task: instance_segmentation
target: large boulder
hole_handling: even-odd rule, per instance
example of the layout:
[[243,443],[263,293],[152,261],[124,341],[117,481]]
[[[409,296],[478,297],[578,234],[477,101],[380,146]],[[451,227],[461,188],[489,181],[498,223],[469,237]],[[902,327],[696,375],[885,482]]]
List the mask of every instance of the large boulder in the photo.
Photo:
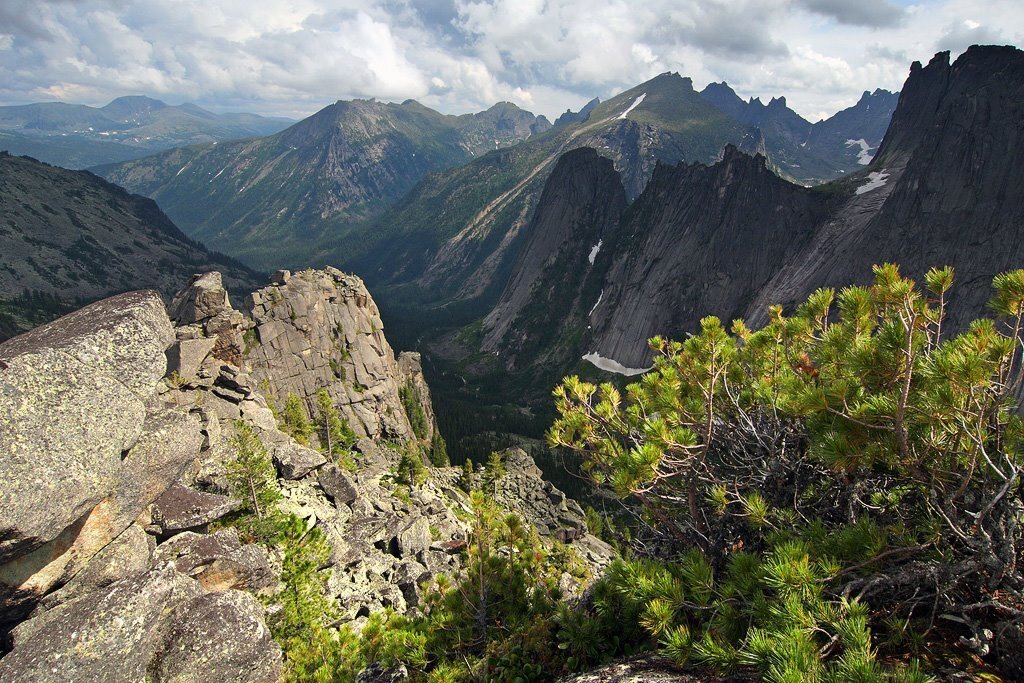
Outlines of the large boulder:
[[322,454],[315,450],[305,447],[293,442],[289,442],[276,446],[273,452],[273,460],[282,479],[290,480],[301,479],[313,470],[324,465],[327,461]]
[[165,640],[165,646],[151,671],[151,679],[155,683],[204,683],[215,681],[277,682],[282,672],[281,652],[265,625],[263,609],[253,596],[237,591],[227,591],[200,596],[176,612]]
[[128,451],[114,474],[112,489],[89,513],[66,529],[55,539],[3,565],[0,569],[0,581],[24,594],[43,595],[54,586],[66,582],[139,517],[149,505],[168,489],[195,460],[203,440],[198,417],[175,409],[159,409],[150,414],[142,425],[142,435]]
[[152,522],[160,534],[167,534],[200,528],[238,508],[242,504],[239,500],[223,495],[194,490],[178,483],[170,487],[155,501],[152,511]]
[[198,582],[167,566],[116,583],[107,588],[57,606],[21,624],[12,632],[13,650],[0,660],[0,680],[16,683],[80,682],[195,681],[220,680],[266,682],[276,681],[281,671],[281,653],[266,629],[258,603],[249,595],[206,594]]
[[157,547],[156,556],[158,562],[170,562],[177,570],[198,580],[206,591],[216,592],[232,589],[242,589],[255,592],[268,588],[276,583],[276,577],[265,550],[256,545],[242,544],[235,528],[226,528],[209,535],[186,532],[177,535]]
[[122,458],[143,433],[145,403],[166,370],[165,350],[174,334],[157,292],[134,292],[102,300],[0,345],[0,564],[53,540],[77,523],[82,523],[95,507],[114,492],[123,468]]

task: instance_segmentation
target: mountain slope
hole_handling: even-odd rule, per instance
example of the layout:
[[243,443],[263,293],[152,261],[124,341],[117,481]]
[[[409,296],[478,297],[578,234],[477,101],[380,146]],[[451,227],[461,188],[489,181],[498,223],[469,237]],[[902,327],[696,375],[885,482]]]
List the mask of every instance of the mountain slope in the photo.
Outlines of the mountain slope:
[[273,136],[231,143],[175,149],[144,159],[96,169],[109,179],[155,199],[179,225],[194,237],[250,261],[271,267],[310,262],[310,241],[334,241],[400,198],[427,173],[455,166],[493,148],[508,145],[551,126],[548,122],[505,102],[482,113],[448,117],[411,100],[398,104],[358,100],[337,103]]
[[375,284],[382,297],[429,305],[453,300],[471,306],[492,305],[497,298],[521,244],[521,229],[528,223],[548,177],[562,153],[586,146],[613,160],[628,198],[639,195],[658,162],[713,161],[728,143],[740,144],[749,151],[757,151],[761,142],[754,132],[704,101],[693,89],[691,80],[668,72],[593,107],[584,123],[566,123],[512,148],[492,153],[465,166],[428,177],[406,197],[377,221],[372,231],[360,236],[363,252],[355,252],[349,243],[322,252],[321,260],[339,259]]
[[143,96],[120,97],[100,108],[56,102],[0,107],[0,148],[15,154],[29,154],[46,162],[70,168],[80,168],[137,158],[171,147],[268,135],[276,132],[291,124],[290,120],[243,113],[214,114],[190,103],[174,106]]
[[0,154],[0,293],[0,338],[5,338],[83,303],[128,290],[153,288],[168,297],[194,272],[216,269],[223,271],[227,286],[237,293],[252,288],[260,276],[233,260],[211,251],[183,235],[159,209],[153,201],[127,192],[89,173],[56,168],[28,158]]

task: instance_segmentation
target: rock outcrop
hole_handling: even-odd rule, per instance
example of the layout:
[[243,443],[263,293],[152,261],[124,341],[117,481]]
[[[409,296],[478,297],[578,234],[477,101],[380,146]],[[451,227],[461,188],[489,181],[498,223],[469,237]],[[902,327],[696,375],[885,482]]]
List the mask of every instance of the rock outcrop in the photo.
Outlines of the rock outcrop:
[[360,279],[332,268],[320,271],[280,272],[276,283],[254,292],[246,302],[246,312],[253,320],[255,336],[246,357],[255,385],[279,406],[283,406],[288,394],[297,394],[310,409],[319,389],[326,389],[356,435],[407,440],[430,439],[433,433],[432,412],[428,417],[426,434],[416,435],[400,398],[400,390],[407,384],[414,389],[422,409],[430,411],[429,393],[422,376],[418,354],[402,354],[398,359],[385,338],[379,311]]
[[[176,335],[158,293],[143,290],[105,299],[0,345],[0,546],[0,626],[13,648],[0,662],[0,679],[14,681],[75,681],[118,680],[201,681],[216,671],[219,680],[276,681],[281,669],[281,651],[270,639],[261,605],[250,595],[230,588],[264,589],[271,577],[251,552],[229,542],[205,571],[216,569],[217,580],[195,580],[197,566],[176,565],[150,532],[173,533],[160,511],[170,492],[203,497],[182,484],[196,472],[210,441],[201,413],[166,400],[167,350]],[[248,581],[228,581],[226,568],[249,565]],[[226,498],[228,504],[203,516],[201,523],[212,521],[238,504]],[[155,515],[164,526],[153,525]]]
[[[0,661],[0,680],[137,681],[276,680],[282,669],[282,653],[271,638],[262,604],[254,596],[277,594],[282,563],[280,550],[245,544],[234,527],[210,528],[240,505],[226,482],[236,454],[232,437],[244,422],[268,450],[278,470],[279,510],[323,532],[331,550],[323,581],[342,621],[360,627],[369,614],[386,608],[412,614],[439,573],[457,574],[469,537],[472,514],[458,468],[429,468],[425,482],[400,481],[399,462],[422,446],[406,416],[399,390],[407,386],[432,424],[428,393],[416,355],[394,356],[380,330],[376,306],[358,279],[333,270],[274,276],[278,284],[252,296],[253,320],[233,308],[216,272],[197,276],[173,299],[174,328],[156,292],[137,292],[105,300],[0,346],[0,387],[9,400],[3,403],[0,522],[2,601],[8,652]],[[490,483],[496,503],[520,514],[544,538],[567,543],[594,572],[608,562],[612,550],[587,533],[581,509],[546,481],[524,451],[507,453],[506,474]],[[348,454],[324,454],[282,432],[258,385],[268,390],[295,392],[307,399],[320,388],[324,369],[332,373],[335,404],[363,434]],[[341,368],[362,387],[349,393],[333,370]],[[564,574],[565,591],[579,591],[586,576]]]

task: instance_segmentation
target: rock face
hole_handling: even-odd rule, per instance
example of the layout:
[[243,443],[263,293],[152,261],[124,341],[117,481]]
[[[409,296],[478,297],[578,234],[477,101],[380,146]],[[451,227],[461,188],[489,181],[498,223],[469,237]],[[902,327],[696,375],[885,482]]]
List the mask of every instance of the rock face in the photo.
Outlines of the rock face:
[[993,276],[1000,272],[1021,267],[1024,254],[1019,228],[1024,222],[1024,190],[1019,180],[1024,172],[1024,52],[1013,47],[973,46],[950,65],[948,53],[939,53],[925,66],[914,63],[887,135],[866,173],[850,181],[852,193],[817,233],[808,247],[788,261],[750,306],[750,316],[758,321],[767,303],[793,303],[818,287],[870,282],[872,264],[887,262],[900,263],[904,274],[919,280],[930,266],[952,265],[956,271],[947,329],[960,330],[985,312]]
[[587,324],[586,308],[602,297],[600,286],[603,269],[615,251],[620,220],[626,207],[625,192],[611,161],[588,147],[566,153],[559,161],[546,186],[533,219],[526,229],[525,244],[501,299],[484,320],[484,351],[499,353],[504,366],[513,370],[519,363],[541,365],[547,355],[557,355],[566,341]]
[[[398,360],[383,334],[383,325],[376,305],[359,278],[328,267],[325,271],[305,271],[291,275],[281,284],[272,285],[254,292],[246,302],[247,311],[255,325],[255,343],[246,359],[251,368],[254,381],[279,406],[283,406],[288,394],[298,395],[308,407],[314,406],[317,391],[324,387],[358,436],[417,439],[399,395],[400,389],[407,384],[414,388],[422,406],[429,410],[429,395],[419,366],[418,355],[403,354]],[[432,436],[433,420],[428,418],[427,440]]]
[[184,561],[147,534],[206,524],[238,504],[220,496],[221,508],[180,505],[177,527],[168,522],[169,501],[209,497],[182,484],[193,477],[210,446],[212,428],[200,413],[167,399],[165,352],[176,335],[157,292],[134,292],[103,300],[0,345],[0,542],[0,632],[8,633],[13,650],[0,659],[0,679],[7,681],[207,680],[212,670],[220,680],[275,681],[281,670],[281,652],[269,637],[261,605],[250,595],[229,588],[263,589],[275,580],[265,559],[230,537],[214,548],[199,545],[188,555],[204,555],[204,565]]
[[171,568],[164,568],[115,583],[109,591],[98,591],[51,609],[14,629],[14,650],[0,660],[0,679],[13,682],[84,681],[193,681],[220,680],[277,681],[281,671],[280,652],[263,623],[263,609],[253,597],[239,592],[206,594],[198,582]]

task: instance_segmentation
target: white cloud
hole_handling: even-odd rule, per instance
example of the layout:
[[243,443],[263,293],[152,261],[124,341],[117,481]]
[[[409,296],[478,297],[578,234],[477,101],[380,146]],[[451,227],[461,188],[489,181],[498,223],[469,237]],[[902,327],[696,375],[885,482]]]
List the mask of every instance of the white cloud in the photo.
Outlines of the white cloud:
[[865,0],[697,0],[685,4],[672,0],[369,0],[185,0],[5,0],[0,3],[0,104],[55,99],[100,104],[123,94],[149,94],[173,103],[190,100],[212,108],[304,116],[338,99],[373,97],[390,100],[413,98],[450,113],[478,110],[505,99],[553,118],[568,107],[577,108],[595,95],[604,98],[669,69],[692,77],[697,88],[710,81],[727,80],[743,97],[785,95],[790,106],[811,119],[853,104],[864,90],[900,88],[912,59],[927,61],[937,49],[961,51],[974,42],[1024,42],[1024,5],[1017,0]]

